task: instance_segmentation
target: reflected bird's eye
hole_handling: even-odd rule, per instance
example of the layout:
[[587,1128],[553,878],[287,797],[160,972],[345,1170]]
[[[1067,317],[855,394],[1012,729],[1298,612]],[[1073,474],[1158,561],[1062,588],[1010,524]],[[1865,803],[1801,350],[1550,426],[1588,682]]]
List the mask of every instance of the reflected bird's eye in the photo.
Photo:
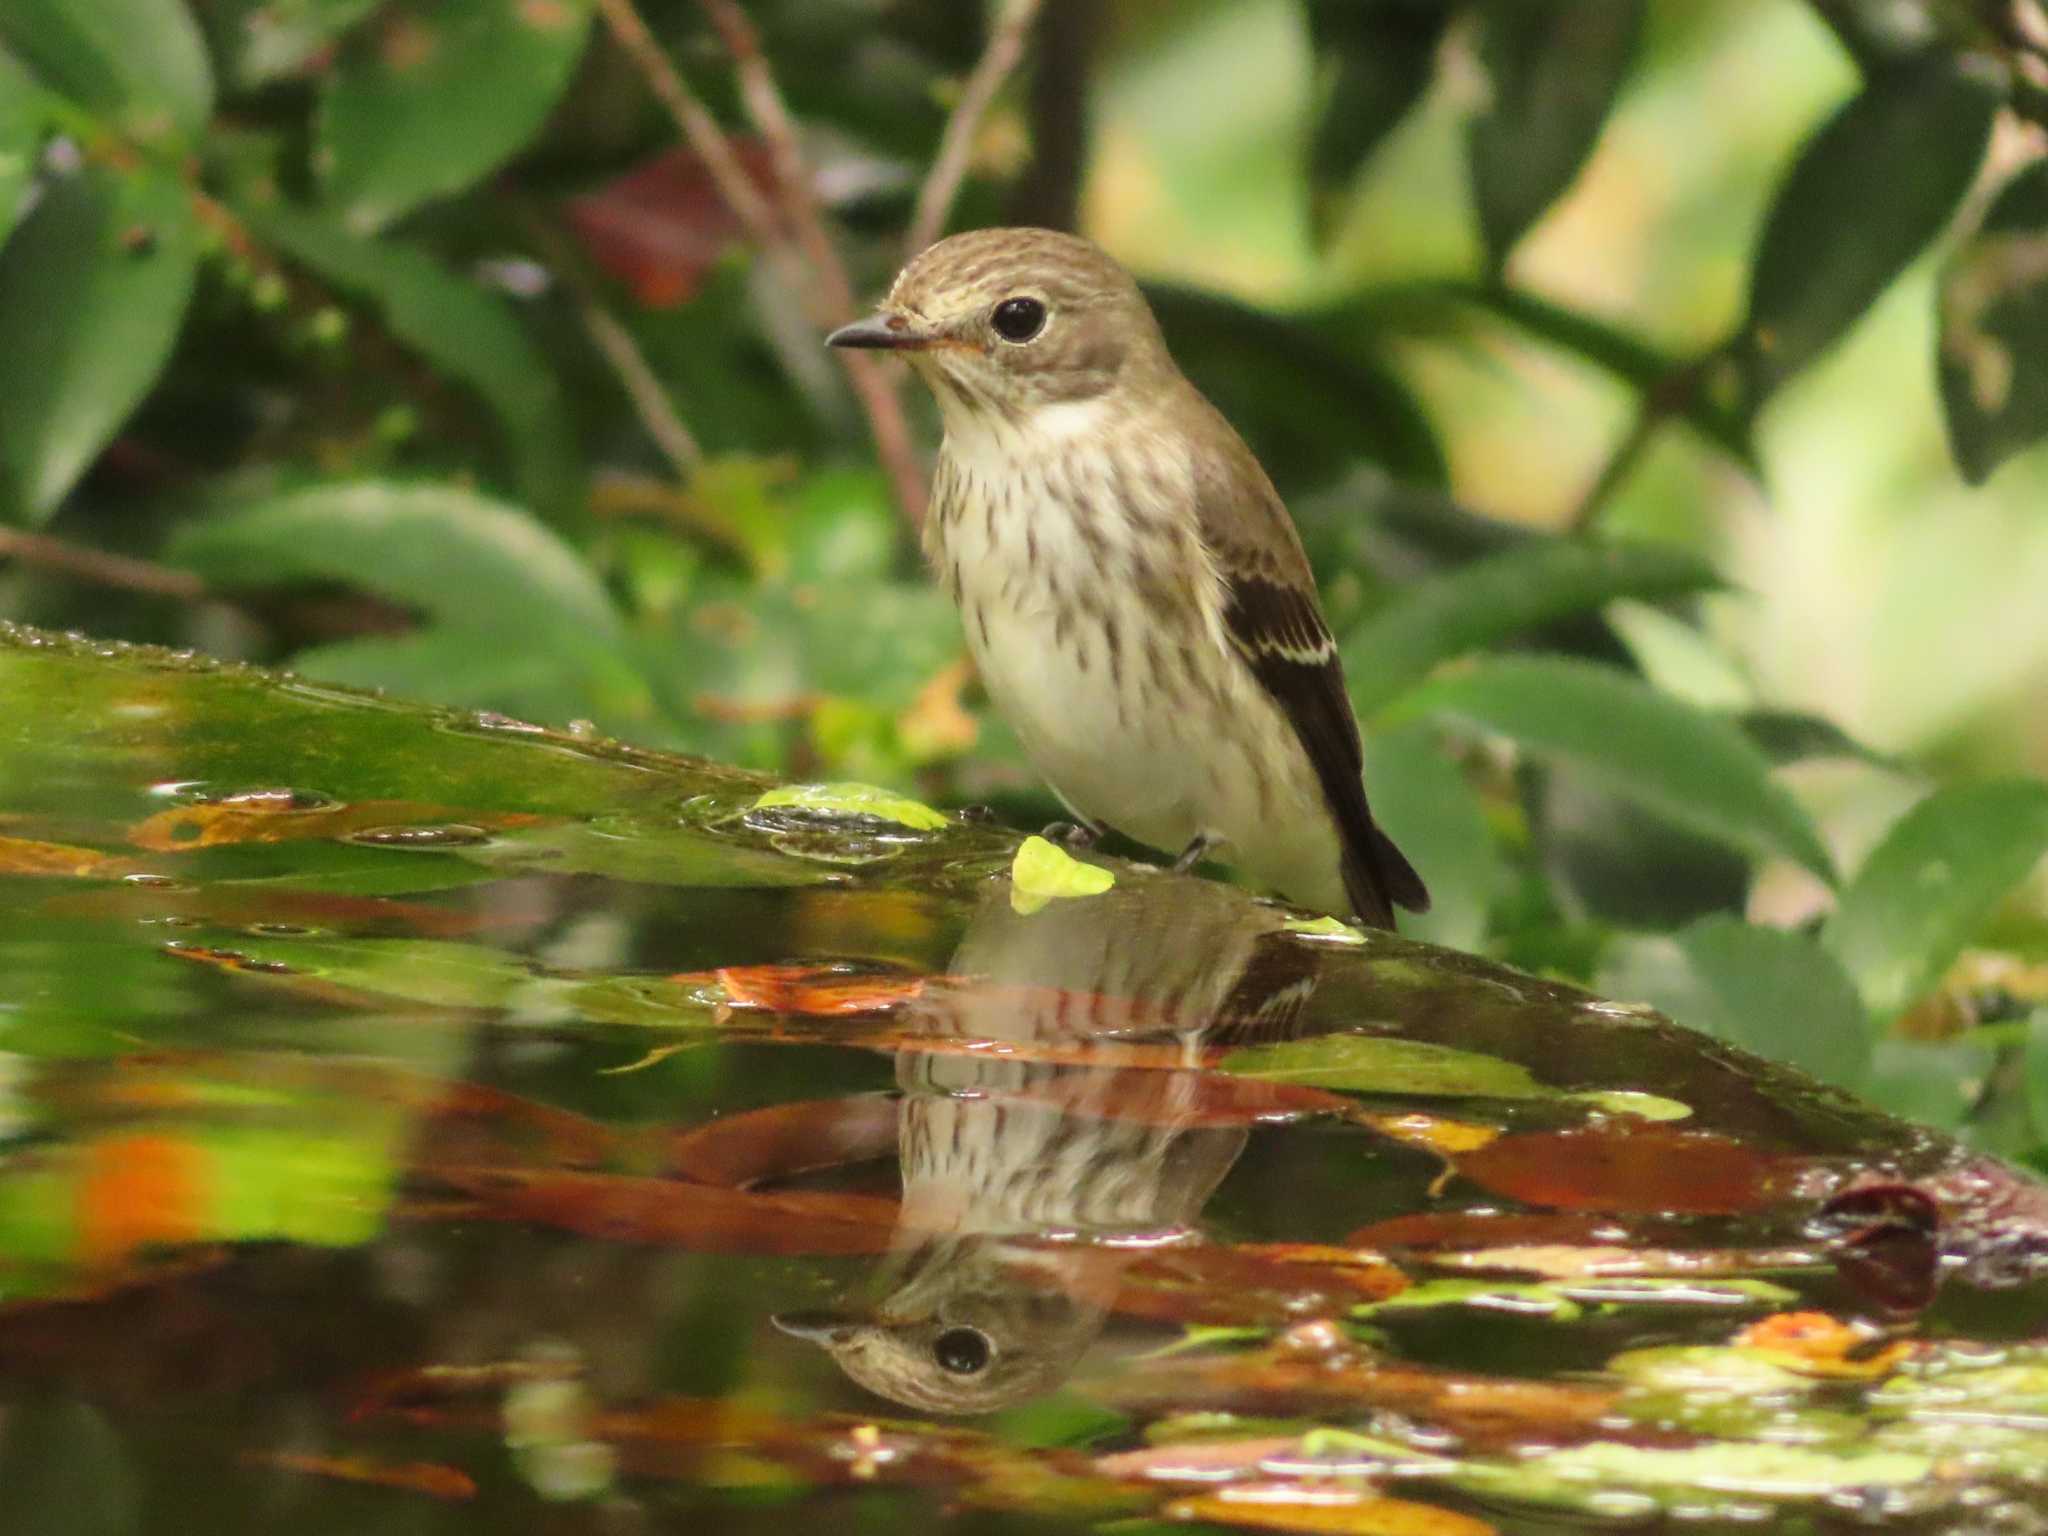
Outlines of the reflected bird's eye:
[[998,335],[1007,341],[1018,344],[1029,342],[1041,332],[1046,322],[1047,312],[1045,305],[1035,298],[1014,297],[998,303],[992,314],[991,323]]
[[934,1358],[943,1369],[955,1375],[974,1375],[985,1369],[990,1360],[992,1352],[990,1341],[981,1331],[970,1327],[955,1327],[939,1335],[934,1344]]

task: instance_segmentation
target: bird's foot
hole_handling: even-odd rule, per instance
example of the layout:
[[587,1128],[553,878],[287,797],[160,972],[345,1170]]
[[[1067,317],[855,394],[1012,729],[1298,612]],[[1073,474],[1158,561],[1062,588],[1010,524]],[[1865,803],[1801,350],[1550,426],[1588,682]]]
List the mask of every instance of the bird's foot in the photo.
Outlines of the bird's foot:
[[1102,837],[1104,828],[1094,823],[1060,821],[1046,826],[1039,835],[1046,840],[1059,845],[1070,851],[1082,851],[1093,847]]
[[1172,865],[1173,872],[1184,874],[1190,872],[1205,859],[1225,845],[1227,839],[1208,833],[1199,833],[1191,840]]

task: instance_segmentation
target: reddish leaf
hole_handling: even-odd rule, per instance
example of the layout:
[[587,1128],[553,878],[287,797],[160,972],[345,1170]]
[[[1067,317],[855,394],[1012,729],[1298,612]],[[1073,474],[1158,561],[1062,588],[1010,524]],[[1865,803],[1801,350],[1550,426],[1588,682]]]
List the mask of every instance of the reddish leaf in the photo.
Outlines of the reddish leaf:
[[1262,1530],[1303,1533],[1307,1536],[1497,1536],[1497,1527],[1475,1518],[1433,1505],[1382,1496],[1364,1490],[1320,1483],[1281,1482],[1234,1486],[1173,1501],[1163,1512],[1168,1518]]
[[241,1459],[248,1464],[265,1465],[292,1472],[422,1494],[446,1500],[466,1500],[474,1497],[478,1487],[469,1476],[451,1466],[425,1462],[384,1463],[361,1457],[338,1457],[286,1452],[246,1452]]
[[170,1135],[144,1134],[91,1142],[77,1198],[80,1252],[89,1265],[102,1266],[121,1262],[144,1245],[174,1245],[196,1242],[205,1231],[215,1192],[213,1159],[203,1148]]
[[1692,1214],[1737,1214],[1759,1209],[1783,1194],[1788,1181],[1783,1161],[1737,1141],[1705,1132],[1609,1124],[1505,1137],[1458,1159],[1459,1173],[1495,1193],[1532,1204],[1568,1210]]
[[677,1134],[670,1147],[669,1168],[678,1177],[700,1183],[737,1189],[798,1174],[895,1155],[899,1112],[893,1096],[864,1094],[833,1100],[789,1103],[723,1117]]
[[[650,308],[670,308],[692,299],[724,251],[741,236],[742,229],[699,157],[685,147],[660,154],[596,190],[566,203],[567,219],[593,262],[630,289],[641,304]],[[735,142],[743,169],[773,205],[772,156],[758,140]]]
[[1183,1324],[1243,1325],[1276,1324],[1319,1315],[1340,1315],[1356,1304],[1383,1300],[1407,1288],[1408,1277],[1377,1253],[1307,1244],[1243,1244],[1239,1245],[1188,1245],[1151,1252],[1124,1270],[1115,1310],[1127,1315]]
[[433,1117],[428,1127],[431,1139],[417,1157],[422,1164],[533,1161],[556,1167],[595,1166],[614,1154],[618,1138],[610,1128],[579,1114],[498,1089],[470,1082],[419,1083],[418,1089]]
[[897,1226],[894,1201],[834,1192],[748,1192],[682,1181],[596,1174],[457,1167],[432,1169],[433,1179],[473,1198],[477,1217],[545,1226],[603,1240],[649,1244],[699,1252],[799,1255],[873,1254],[887,1250]]
[[920,995],[925,983],[924,977],[863,971],[833,965],[763,965],[721,968],[711,973],[686,973],[669,978],[686,986],[712,980],[724,991],[729,1007],[802,1017],[842,1017],[886,1012]]
[[1469,1211],[1417,1212],[1370,1224],[1351,1233],[1345,1240],[1348,1245],[1378,1249],[1410,1249],[1433,1253],[1521,1244],[1631,1243],[1658,1239],[1659,1229],[1588,1213]]

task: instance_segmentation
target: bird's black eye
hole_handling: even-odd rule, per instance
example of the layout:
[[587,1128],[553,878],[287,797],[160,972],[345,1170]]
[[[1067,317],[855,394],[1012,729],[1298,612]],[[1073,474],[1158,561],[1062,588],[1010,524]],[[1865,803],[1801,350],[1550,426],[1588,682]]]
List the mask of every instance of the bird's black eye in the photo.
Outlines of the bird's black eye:
[[977,1374],[986,1368],[993,1352],[988,1337],[978,1329],[962,1326],[948,1329],[936,1338],[933,1348],[934,1358],[943,1369],[955,1375],[968,1376]]
[[998,335],[1008,342],[1019,344],[1029,342],[1041,332],[1047,320],[1046,306],[1039,300],[1027,297],[1013,297],[1000,302],[992,312],[991,322]]

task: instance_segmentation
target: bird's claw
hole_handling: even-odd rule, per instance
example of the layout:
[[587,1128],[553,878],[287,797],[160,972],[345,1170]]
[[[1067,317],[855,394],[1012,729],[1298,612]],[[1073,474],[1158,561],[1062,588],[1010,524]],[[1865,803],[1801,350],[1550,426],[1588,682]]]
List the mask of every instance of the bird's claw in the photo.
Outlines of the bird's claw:
[[1070,851],[1079,851],[1092,848],[1102,836],[1102,828],[1091,824],[1060,821],[1046,826],[1039,835],[1046,840],[1059,845]]

